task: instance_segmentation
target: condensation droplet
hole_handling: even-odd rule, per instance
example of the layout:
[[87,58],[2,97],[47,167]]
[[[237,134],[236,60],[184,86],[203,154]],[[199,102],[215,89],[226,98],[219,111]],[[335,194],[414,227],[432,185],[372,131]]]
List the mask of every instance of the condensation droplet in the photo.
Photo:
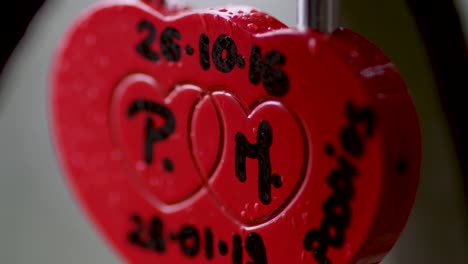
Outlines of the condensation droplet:
[[352,249],[352,245],[349,243],[347,243],[345,247],[346,249],[346,255],[349,257],[351,257],[353,253]]
[[311,38],[310,40],[309,38],[308,44],[309,52],[313,55],[315,55],[317,52],[317,40],[315,38]]
[[85,39],[86,45],[90,46],[94,46],[96,43],[96,37],[97,36],[93,35],[89,34],[91,35],[87,35]]
[[259,203],[255,203],[254,205],[254,209],[257,214],[260,210],[260,204]]
[[307,212],[306,212],[302,214],[302,219],[305,226],[306,224],[306,227],[309,223],[310,219],[310,214]]
[[140,172],[144,171],[145,169],[146,171],[146,167],[147,167],[145,162],[143,161],[138,161],[135,166],[135,169]]
[[111,160],[115,162],[121,161],[123,159],[122,154],[122,152],[118,150],[116,150],[112,152],[111,155]]
[[98,89],[88,88],[86,94],[88,98],[92,100],[97,98],[99,94],[99,93]]
[[121,202],[122,198],[121,194],[118,192],[112,192],[108,197],[108,201],[111,206],[116,206]]
[[250,204],[248,203],[246,203],[244,207],[246,211],[249,211],[250,209]]
[[258,31],[259,27],[258,29],[258,26],[252,23],[249,23],[247,26],[249,30],[251,30],[255,32]]
[[360,55],[358,51],[356,50],[354,50],[349,53],[349,57],[352,59],[357,59],[359,56]]
[[280,217],[281,220],[288,221],[288,216],[287,218],[286,214],[281,214]]
[[105,56],[100,56],[98,60],[99,65],[102,67],[106,67],[110,64],[109,62],[109,58]]
[[74,83],[71,87],[71,89],[75,92],[81,92],[79,93],[83,92],[83,91],[85,87],[83,83],[78,81]]
[[388,96],[387,95],[383,93],[379,93],[375,96],[379,99],[384,99]]
[[163,181],[162,183],[159,177],[153,177],[149,180],[151,181],[149,182],[151,186],[156,187],[162,185],[166,185],[168,184]]
[[93,118],[94,123],[99,126],[102,126],[106,124],[106,116],[101,114],[95,114]]
[[84,154],[76,152],[76,153],[73,154],[71,161],[72,165],[78,167],[82,167],[86,162],[86,160]]
[[245,219],[246,217],[247,219],[247,212],[243,210],[242,212],[241,210],[241,217]]
[[297,224],[295,219],[293,217],[291,220],[291,225],[293,229],[296,229],[297,228]]

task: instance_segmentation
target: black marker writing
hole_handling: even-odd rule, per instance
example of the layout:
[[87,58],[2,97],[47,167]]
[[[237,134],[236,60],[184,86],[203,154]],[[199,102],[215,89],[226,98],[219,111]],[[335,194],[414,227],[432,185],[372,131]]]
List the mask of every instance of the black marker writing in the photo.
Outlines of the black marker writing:
[[210,40],[208,36],[204,34],[203,33],[200,37],[199,42],[200,62],[201,65],[204,70],[209,70],[210,68],[210,49],[209,44],[210,46]]
[[[136,51],[144,58],[150,61],[154,62],[158,62],[160,58],[158,54],[154,48],[154,43],[157,37],[157,30],[153,23],[146,20],[142,20],[137,26],[137,31],[141,33],[141,32],[148,31],[147,35],[136,47]],[[168,27],[162,31],[159,41],[160,49],[165,59],[170,62],[178,62],[181,58],[181,49],[180,45],[175,40],[180,40],[182,36],[178,30],[172,27]]]
[[210,228],[205,228],[205,241],[206,239],[205,246],[205,252],[207,259],[212,259],[214,255],[214,244],[213,246],[214,241],[213,234]]
[[159,56],[151,47],[156,37],[156,29],[154,25],[150,22],[146,20],[142,20],[138,25],[137,28],[138,32],[148,31],[148,35],[147,36],[142,42],[137,45],[136,50],[140,55],[149,60],[155,62],[159,61]]
[[175,62],[180,60],[181,56],[181,49],[180,45],[175,42],[175,39],[179,40],[181,39],[181,35],[178,30],[172,27],[168,27],[162,32],[160,40],[160,44],[161,50],[163,54],[167,61],[170,61]]
[[[163,228],[162,222],[160,218],[153,218],[148,229],[145,225],[143,221],[139,215],[135,215],[130,219],[136,224],[136,229],[129,234],[128,238],[130,242],[143,248],[149,249],[153,250],[157,252],[164,252],[166,248],[162,232]],[[144,237],[148,237],[145,241]]]
[[[168,232],[164,232],[162,219],[154,216],[151,220],[148,228],[140,215],[135,215],[130,218],[136,226],[134,230],[130,232],[127,238],[130,243],[140,248],[147,250],[152,250],[161,254],[165,253],[168,249],[166,241],[178,243],[181,253],[188,258],[194,258],[198,256],[204,248],[206,257],[209,261],[215,258],[215,250],[214,246],[215,236],[211,228],[205,228],[203,235],[196,226],[189,225],[185,225],[176,233]],[[244,264],[244,243],[246,252],[251,261],[248,261],[247,264],[268,264],[267,252],[262,237],[256,233],[249,233],[243,242],[241,235],[235,234],[232,237],[232,264]],[[218,240],[218,256],[226,256],[229,252],[229,244],[223,240]],[[168,237],[164,236],[168,233]],[[202,247],[202,240],[204,244]]]
[[240,68],[245,68],[245,61],[242,56],[237,53],[237,47],[235,43],[232,38],[222,33],[216,40],[213,45],[213,49],[212,58],[214,63],[216,67],[219,71],[224,73],[228,73],[232,71],[236,65]]
[[254,45],[251,50],[249,74],[249,79],[252,84],[257,85],[263,82],[264,89],[271,95],[279,97],[286,95],[288,92],[290,83],[287,74],[278,67],[286,65],[286,57],[281,52],[274,50],[267,52],[262,59],[261,47]]
[[263,241],[262,237],[256,233],[252,233],[247,236],[247,237],[245,241],[246,246],[246,250],[249,256],[249,257],[253,260],[246,263],[250,264],[268,264],[266,250]]
[[311,230],[306,233],[303,243],[304,249],[313,253],[317,262],[321,264],[329,264],[330,262],[326,255],[329,247],[339,248],[343,246],[345,237],[345,232],[349,226],[351,218],[350,204],[349,203],[354,194],[354,187],[352,183],[352,178],[357,176],[357,171],[345,158],[341,157],[338,160],[338,168],[333,170],[328,177],[327,182],[334,192],[325,202],[322,208],[324,212],[325,216],[321,224],[320,228]]
[[233,246],[232,263],[235,264],[243,264],[243,251],[242,240],[241,236],[236,234],[236,235],[233,236]]
[[[165,124],[159,128],[155,128],[153,119],[149,116],[146,120],[145,127],[145,138],[144,155],[144,159],[147,164],[152,164],[153,162],[154,144],[162,141],[168,138],[172,134],[174,133],[176,125],[175,117],[174,116],[170,109],[160,104],[146,100],[137,100],[129,106],[128,115],[131,119],[132,118],[141,112],[146,112],[152,114],[158,115],[165,120]],[[169,160],[165,159],[166,165],[172,165],[167,167],[171,167],[171,170],[173,170],[172,164]]]
[[257,159],[258,161],[258,192],[260,201],[264,204],[267,205],[271,203],[271,188],[272,184],[276,188],[281,188],[282,184],[281,177],[277,174],[272,174],[270,155],[270,148],[273,142],[272,130],[270,124],[266,121],[262,121],[257,132],[257,143],[253,144],[249,143],[246,137],[242,133],[238,133],[235,137],[236,146],[235,163],[236,176],[240,182],[247,182],[246,165],[246,158]]
[[194,257],[199,254],[200,246],[200,236],[198,231],[195,227],[187,225],[187,226],[182,227],[182,228],[179,233],[172,237],[173,240],[175,240],[179,241],[180,248],[184,255],[188,257]]
[[[327,178],[327,184],[333,191],[332,195],[325,201],[322,207],[325,216],[322,220],[320,227],[309,230],[304,236],[303,245],[304,249],[312,253],[315,260],[320,264],[329,264],[331,263],[327,256],[329,247],[340,248],[344,246],[346,230],[349,228],[352,213],[350,207],[350,203],[354,196],[355,188],[354,190],[353,179],[358,176],[358,170],[349,160],[342,155],[336,158],[338,164],[336,169],[331,170]],[[370,138],[373,134],[375,126],[374,114],[369,108],[356,108],[350,102],[346,106],[346,112],[349,123],[344,126],[341,130],[340,144],[343,151],[356,158],[360,158],[364,154],[366,140]],[[326,144],[324,151],[329,157],[335,157],[336,151],[332,144]]]
[[[270,95],[278,97],[283,97],[289,92],[290,84],[287,74],[280,68],[286,65],[286,57],[279,50],[269,50],[263,55],[260,47],[254,44],[251,48],[250,58],[247,59],[250,65],[247,77],[251,84],[256,85],[262,84],[265,91]],[[217,71],[223,73],[231,73],[235,68],[244,69],[247,63],[245,57],[239,53],[236,42],[232,37],[225,34],[220,34],[211,46],[210,37],[206,34],[202,33],[199,38],[198,44],[199,62],[203,70],[208,71],[211,67],[212,61]],[[159,39],[160,50],[165,60],[171,62],[181,61],[183,48],[188,56],[193,56],[196,51],[191,43],[182,44],[181,48],[182,35],[179,30],[173,27],[168,27],[163,30]],[[137,26],[138,33],[148,32],[146,37],[136,46],[136,50],[140,56],[155,63],[161,60],[154,44],[157,37],[157,30],[154,24],[147,20],[142,20]]]
[[341,134],[341,144],[343,149],[347,152],[356,157],[361,157],[365,150],[364,145],[364,140],[372,136],[374,128],[374,114],[370,110],[365,108],[361,109],[356,109],[350,102],[346,106],[346,110],[348,118],[350,122],[346,127],[342,129]]

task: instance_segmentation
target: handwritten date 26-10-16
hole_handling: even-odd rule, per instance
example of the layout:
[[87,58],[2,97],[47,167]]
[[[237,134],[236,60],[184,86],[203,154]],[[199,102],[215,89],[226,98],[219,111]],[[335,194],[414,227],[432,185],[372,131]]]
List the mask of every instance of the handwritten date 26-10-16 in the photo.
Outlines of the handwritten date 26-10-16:
[[[287,74],[280,68],[286,64],[286,57],[280,51],[274,50],[267,51],[264,55],[259,46],[253,45],[250,52],[249,65],[247,76],[251,84],[258,85],[262,83],[265,90],[269,95],[280,97],[284,96],[288,93],[290,84]],[[155,25],[151,22],[147,20],[141,20],[137,26],[137,30],[140,34],[146,32],[146,37],[137,44],[135,48],[136,52],[143,58],[152,62],[157,62],[161,61],[160,52],[165,60],[169,62],[179,62],[182,58],[182,49],[181,44],[183,37],[179,30],[173,27],[166,27],[161,33],[158,40],[158,31]],[[228,74],[236,68],[244,69],[247,63],[244,56],[239,54],[236,42],[228,35],[222,34],[217,37],[212,45],[209,36],[203,33],[199,37],[198,49],[199,63],[203,70],[208,71],[213,63],[217,71]],[[184,49],[187,56],[194,56],[197,51],[192,44],[186,44]],[[159,52],[155,47],[155,42],[159,42]]]

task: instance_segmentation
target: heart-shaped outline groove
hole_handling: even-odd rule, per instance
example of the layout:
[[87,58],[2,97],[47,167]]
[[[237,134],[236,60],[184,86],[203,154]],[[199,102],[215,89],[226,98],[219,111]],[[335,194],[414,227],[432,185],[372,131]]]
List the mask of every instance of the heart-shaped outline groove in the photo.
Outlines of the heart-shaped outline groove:
[[[150,191],[143,181],[139,179],[139,176],[131,162],[123,146],[122,139],[118,133],[119,126],[117,125],[119,116],[114,104],[118,102],[119,93],[125,93],[128,88],[137,83],[144,83],[148,88],[152,90],[162,98],[164,98],[164,104],[172,100],[174,96],[174,93],[180,90],[193,90],[199,92],[199,96],[190,108],[189,119],[186,124],[190,127],[190,121],[194,110],[206,93],[201,88],[194,85],[186,84],[176,85],[169,90],[167,94],[163,94],[160,90],[156,89],[158,83],[157,79],[146,74],[136,73],[125,77],[117,86],[112,97],[110,116],[110,126],[112,129],[111,137],[114,144],[122,153],[123,157],[125,157],[122,165],[128,173],[130,178],[134,178],[131,181],[143,196],[155,206],[163,212],[170,214],[176,212],[185,208],[196,202],[203,194],[203,190],[205,186],[202,175],[195,175],[202,180],[200,185],[178,202],[167,204]],[[190,137],[190,129],[187,133],[187,138],[189,145],[191,144]],[[193,165],[197,171],[199,170],[196,163],[194,161]],[[189,155],[192,156],[192,152],[189,150]]]
[[[216,110],[221,131],[221,146],[219,149],[215,164],[208,173],[204,172],[195,152],[193,141],[195,140],[190,131],[190,145],[193,162],[198,170],[201,177],[204,182],[204,187],[208,190],[209,194],[229,219],[241,226],[255,227],[273,219],[281,214],[288,206],[300,191],[306,179],[307,173],[312,165],[309,165],[311,150],[310,140],[307,132],[298,114],[278,100],[268,97],[258,99],[249,107],[246,102],[236,95],[234,91],[225,88],[217,87],[212,89],[208,89],[209,100],[214,104]],[[233,210],[227,207],[219,196],[213,191],[212,187],[213,175],[223,168],[219,165],[220,161],[224,155],[226,138],[225,137],[225,128],[222,120],[223,114],[221,113],[222,109],[218,101],[212,97],[218,95],[229,96],[233,98],[243,112],[247,120],[251,119],[261,107],[267,104],[273,104],[286,110],[295,122],[300,133],[303,146],[302,150],[304,154],[301,166],[300,173],[294,186],[289,192],[286,197],[279,205],[263,218],[250,221],[243,221],[235,216]],[[193,123],[191,119],[190,129],[193,129]],[[218,177],[226,177],[224,174]],[[191,118],[195,117],[192,113]]]

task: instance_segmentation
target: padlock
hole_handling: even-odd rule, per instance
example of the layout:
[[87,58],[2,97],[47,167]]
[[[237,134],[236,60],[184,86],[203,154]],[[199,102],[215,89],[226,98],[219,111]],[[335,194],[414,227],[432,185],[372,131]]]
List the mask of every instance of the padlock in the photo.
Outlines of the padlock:
[[67,177],[81,203],[107,240],[126,261],[133,263],[227,263],[239,264],[316,263],[322,264],[379,263],[396,242],[411,210],[419,180],[421,151],[418,119],[405,83],[390,60],[375,46],[354,32],[335,27],[339,1],[299,1],[299,27],[290,28],[266,13],[244,6],[233,6],[200,10],[168,9],[152,1],[114,0],[100,2],[84,13],[67,34],[59,49],[52,72],[51,109],[54,138]]

